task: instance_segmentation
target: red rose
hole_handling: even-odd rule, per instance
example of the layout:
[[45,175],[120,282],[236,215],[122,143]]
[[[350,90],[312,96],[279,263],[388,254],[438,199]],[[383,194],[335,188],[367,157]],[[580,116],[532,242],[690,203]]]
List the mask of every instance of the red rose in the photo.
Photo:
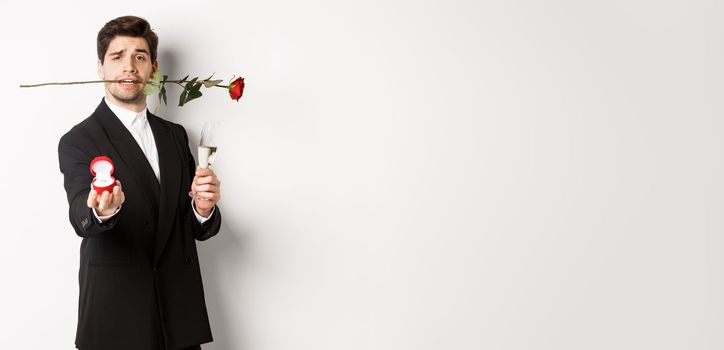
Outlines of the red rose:
[[237,101],[239,100],[243,93],[244,85],[244,78],[240,77],[239,77],[231,83],[231,88],[230,86],[229,91],[231,99],[233,99]]

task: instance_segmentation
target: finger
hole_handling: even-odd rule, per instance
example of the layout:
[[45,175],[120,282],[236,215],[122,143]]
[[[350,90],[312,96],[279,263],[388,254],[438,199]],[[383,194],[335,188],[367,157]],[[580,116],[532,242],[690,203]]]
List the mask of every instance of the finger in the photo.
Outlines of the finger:
[[210,199],[213,195],[213,193],[209,192],[197,192],[196,194],[198,198],[205,199]]
[[214,175],[214,171],[208,168],[203,168],[197,167],[195,174],[197,176],[209,176]]
[[107,191],[103,191],[101,198],[98,205],[98,209],[101,210],[106,210],[108,207],[109,209],[109,201],[110,193]]
[[202,198],[198,197],[195,202],[195,204],[197,209],[206,210],[212,208],[215,204],[216,206],[216,201],[214,201],[210,199]]
[[204,184],[206,185],[202,185],[196,186],[195,190],[197,191],[204,192],[219,192],[219,187],[213,184]]
[[220,199],[220,193],[216,192],[199,192],[198,191],[197,196],[205,200],[208,200],[216,202],[217,201]]
[[199,192],[210,193],[218,193],[220,192],[218,187],[210,185],[203,185],[203,187],[199,187],[198,190]]
[[218,183],[212,183],[193,183],[190,190],[195,191],[207,192],[211,191],[218,192],[220,187]]
[[[118,207],[125,202],[125,196],[121,182],[118,180],[116,180],[117,185],[118,186],[114,187],[114,196],[113,196],[116,200],[116,204],[118,204],[114,206]],[[116,192],[115,190],[119,190]]]
[[91,187],[87,201],[87,206],[90,208],[95,208],[97,205],[97,195],[96,191],[92,188]]
[[209,184],[219,185],[221,183],[220,182],[217,177],[213,176],[207,176],[205,177],[198,177],[196,181],[194,182],[198,185]]
[[103,191],[101,195],[98,196],[98,203],[96,208],[99,210],[105,210],[107,205],[107,191]]
[[121,195],[121,191],[119,186],[114,186],[112,196],[112,200],[110,204],[111,207],[117,207],[120,205]]

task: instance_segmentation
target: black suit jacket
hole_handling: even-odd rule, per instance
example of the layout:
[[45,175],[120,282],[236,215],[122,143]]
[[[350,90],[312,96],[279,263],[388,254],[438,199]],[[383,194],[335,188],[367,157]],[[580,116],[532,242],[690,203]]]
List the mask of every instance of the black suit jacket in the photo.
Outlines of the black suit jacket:
[[[176,349],[213,341],[206,309],[195,240],[206,240],[219,232],[222,214],[217,206],[211,218],[202,225],[198,223],[191,208],[191,199],[188,195],[195,170],[195,161],[189,150],[187,134],[182,126],[162,119],[148,112],[148,120],[156,142],[160,166],[160,184],[142,151],[127,129],[103,100],[92,115],[74,127],[60,139],[58,150],[60,167],[69,204],[69,219],[76,233],[81,236],[79,282],[80,291],[76,346],[82,350],[139,350]],[[121,210],[110,220],[100,225],[86,204],[92,178],[89,169],[90,160],[99,155],[107,155],[115,164],[114,176],[121,181],[126,198]]]

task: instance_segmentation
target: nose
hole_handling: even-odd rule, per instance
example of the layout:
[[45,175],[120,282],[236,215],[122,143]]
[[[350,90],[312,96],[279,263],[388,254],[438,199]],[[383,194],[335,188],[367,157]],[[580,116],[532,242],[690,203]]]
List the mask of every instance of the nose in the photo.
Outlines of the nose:
[[128,58],[130,59],[125,60],[125,63],[123,68],[123,72],[126,73],[136,73],[137,71],[132,55]]

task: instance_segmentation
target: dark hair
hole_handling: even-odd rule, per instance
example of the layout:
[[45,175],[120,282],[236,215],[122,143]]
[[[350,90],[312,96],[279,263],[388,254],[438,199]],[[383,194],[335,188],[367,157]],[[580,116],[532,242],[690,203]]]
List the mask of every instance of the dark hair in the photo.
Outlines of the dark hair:
[[141,37],[145,39],[150,49],[151,62],[155,62],[157,54],[158,37],[152,30],[149,23],[145,19],[134,16],[123,16],[112,20],[105,24],[98,33],[97,40],[97,52],[99,60],[104,64],[104,57],[110,42],[114,37],[118,36]]

